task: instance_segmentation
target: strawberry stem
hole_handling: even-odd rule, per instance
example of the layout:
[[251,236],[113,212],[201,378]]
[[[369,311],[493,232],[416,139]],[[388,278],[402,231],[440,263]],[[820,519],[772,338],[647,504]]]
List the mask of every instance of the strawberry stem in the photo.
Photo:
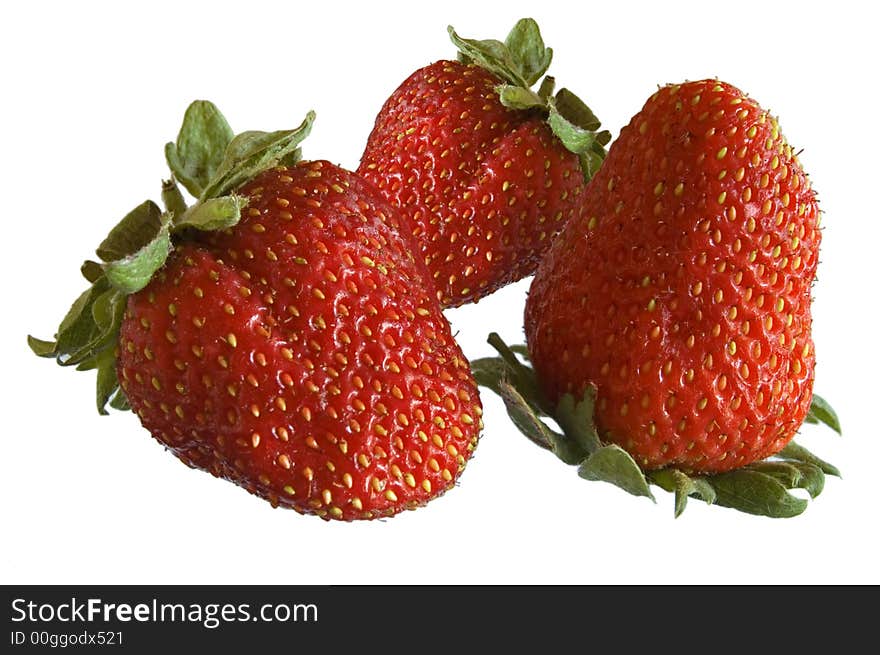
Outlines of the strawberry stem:
[[176,182],[173,177],[162,181],[162,188],[161,195],[164,206],[166,210],[173,218],[183,214],[187,208],[187,204]]

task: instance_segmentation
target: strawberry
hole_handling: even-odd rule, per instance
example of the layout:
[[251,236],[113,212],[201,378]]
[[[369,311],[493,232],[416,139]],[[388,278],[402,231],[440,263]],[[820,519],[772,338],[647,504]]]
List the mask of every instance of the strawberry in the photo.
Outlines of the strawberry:
[[553,80],[546,76],[537,93],[530,88],[548,70],[553,50],[545,47],[536,22],[523,18],[513,29],[505,42],[462,39],[449,27],[450,36],[461,52],[460,61],[441,60],[415,71],[392,93],[379,112],[358,169],[409,220],[444,307],[452,307],[475,301],[510,283],[532,274],[554,237],[567,221],[579,218],[585,181],[605,156],[603,146],[611,136],[606,132],[596,133],[600,123],[586,105],[565,88],[552,98]]
[[[810,293],[816,270],[821,237],[816,193],[774,118],[736,88],[714,79],[661,87],[624,128],[583,197],[583,213],[567,225],[538,268],[525,308],[525,330],[529,355],[544,404],[555,410],[567,432],[589,431],[585,452],[595,451],[599,443],[616,445],[616,462],[630,462],[630,479],[645,480],[638,471],[664,470],[650,481],[670,486],[714,500],[719,489],[698,491],[689,476],[706,476],[741,468],[782,452],[810,413],[815,362],[811,330]],[[740,477],[719,485],[728,504]],[[815,463],[805,462],[817,493]],[[602,477],[597,463],[581,474]],[[821,415],[825,402],[818,400],[812,416]],[[573,408],[573,399],[583,399],[590,407]],[[767,466],[757,474],[773,477]]]
[[[166,184],[166,213],[152,205],[128,215],[98,251],[110,261],[85,266],[93,285],[59,329],[55,342],[30,341],[35,351],[68,364],[99,368],[99,406],[131,407],[151,434],[186,464],[231,481],[276,505],[331,519],[372,519],[422,505],[452,487],[475,447],[481,422],[481,407],[474,380],[429,284],[423,262],[413,255],[411,237],[396,212],[360,177],[324,161],[297,162],[298,146],[311,121],[291,133],[245,133],[233,139],[217,109],[205,102],[190,108],[178,141],[166,150],[173,173],[200,201],[186,209],[173,182]],[[71,333],[70,326],[91,321],[86,339]]]

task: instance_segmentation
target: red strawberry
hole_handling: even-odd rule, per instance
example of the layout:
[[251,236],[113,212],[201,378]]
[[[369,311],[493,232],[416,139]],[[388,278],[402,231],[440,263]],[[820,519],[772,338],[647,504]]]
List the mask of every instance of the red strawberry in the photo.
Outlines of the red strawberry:
[[598,388],[596,421],[603,437],[624,447],[646,470],[674,465],[693,471],[725,471],[764,458],[781,450],[800,427],[810,405],[815,361],[811,337],[810,290],[817,266],[820,235],[815,193],[775,120],[736,88],[712,79],[661,88],[622,132],[584,199],[584,218],[572,224],[543,263],[532,285],[526,309],[526,336],[535,369],[548,396],[555,400],[568,391],[580,395],[589,384]]
[[[772,510],[781,516],[802,511],[804,501],[785,494],[776,477],[818,493],[821,470],[807,457],[807,473],[790,464],[765,464],[736,478],[718,478],[715,487],[698,489],[687,475],[731,471],[781,452],[801,426],[811,406],[815,359],[811,331],[810,292],[816,270],[820,237],[817,198],[795,154],[780,133],[777,121],[738,89],[713,79],[660,88],[624,129],[583,196],[583,214],[568,224],[538,268],[526,304],[525,323],[528,350],[544,405],[583,449],[574,461],[595,452],[601,442],[623,448],[602,450],[600,460],[582,466],[581,474],[591,479],[611,479],[648,496],[646,479],[635,470],[622,475],[626,459],[646,471],[675,467],[648,479],[686,495],[695,494],[749,511],[770,507],[767,496],[789,505]],[[584,399],[584,405],[574,408],[573,399]]]
[[[103,266],[93,288],[110,289],[119,308],[117,361],[113,364],[115,333],[95,354],[101,380],[114,365],[125,397],[150,433],[187,464],[232,481],[273,504],[324,517],[347,520],[388,516],[419,506],[452,487],[476,444],[482,412],[474,380],[428,283],[423,263],[412,255],[410,236],[397,215],[359,176],[322,161],[292,163],[288,155],[266,157],[253,150],[277,139],[278,134],[246,133],[225,146],[226,160],[199,167],[192,160],[196,149],[179,138],[180,157],[168,156],[180,179],[192,173],[202,197],[197,210],[171,213],[172,251],[145,286],[129,295],[108,280],[109,263]],[[221,231],[196,231],[174,223],[207,207],[211,196],[225,191],[235,183],[237,205],[245,207],[234,226],[214,224]],[[63,324],[55,344],[34,342],[38,350],[70,363]],[[217,123],[219,114],[198,123]]]
[[548,68],[553,52],[545,47],[536,24],[530,19],[522,19],[504,42],[462,40],[450,29],[451,37],[462,52],[462,62],[442,60],[414,72],[387,100],[378,115],[358,171],[409,219],[444,306],[455,306],[474,301],[510,283],[532,274],[553,238],[567,221],[579,217],[585,179],[601,161],[609,133],[594,134],[600,123],[586,106],[565,88],[551,99],[552,78],[546,78],[538,94],[530,89]]

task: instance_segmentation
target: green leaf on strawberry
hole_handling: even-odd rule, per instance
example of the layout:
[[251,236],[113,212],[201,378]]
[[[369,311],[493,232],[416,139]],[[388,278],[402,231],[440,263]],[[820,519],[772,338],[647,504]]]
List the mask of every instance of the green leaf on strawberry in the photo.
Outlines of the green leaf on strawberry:
[[579,98],[573,93],[564,87],[556,95],[554,99],[554,106],[558,113],[568,121],[583,130],[590,131],[598,130],[601,125],[599,120],[588,106]]
[[459,61],[480,65],[503,81],[495,88],[502,104],[511,110],[535,110],[544,114],[553,133],[568,150],[578,155],[581,161],[581,169],[587,182],[595,174],[605,157],[605,147],[612,137],[608,131],[599,132],[600,122],[586,104],[571,91],[564,88],[552,97],[555,80],[550,76],[544,77],[537,93],[531,88],[546,72],[552,60],[552,49],[545,46],[538,24],[531,18],[524,18],[517,22],[503,43],[496,40],[478,40],[461,38],[450,25],[448,29],[451,40],[459,50]]
[[611,136],[608,132],[595,133],[580,127],[563,116],[555,107],[551,100],[548,122],[553,132],[560,140],[566,148],[580,157],[582,171],[586,179],[591,179],[604,161],[605,153],[603,144],[599,139],[605,139],[605,135]]
[[[91,285],[74,303],[52,341],[27,338],[33,352],[82,371],[95,370],[97,411],[132,410],[154,439],[190,467],[225,478],[274,505],[335,520],[376,519],[419,507],[453,487],[476,446],[482,426],[482,408],[477,386],[460,349],[400,214],[364,178],[323,160],[299,162],[300,144],[312,125],[313,113],[295,130],[243,133],[235,138],[214,106],[199,100],[188,111],[178,141],[167,148],[172,177],[162,183],[162,205],[147,201],[125,216],[99,246],[99,261],[87,261],[80,270]],[[178,181],[197,197],[189,208]],[[509,402],[517,407],[517,392],[508,384]],[[526,426],[531,410],[526,404],[522,426]]]
[[175,229],[180,230],[191,227],[203,231],[213,231],[225,229],[233,226],[238,223],[241,213],[248,201],[245,197],[234,194],[217,198],[213,198],[197,203],[182,213],[174,222]]
[[[102,263],[87,260],[79,270],[92,286],[78,297],[59,326],[53,342],[28,336],[28,345],[37,356],[55,358],[59,364],[83,370],[98,369],[96,400],[99,413],[105,414],[108,402],[115,408],[128,409],[128,404],[118,391],[115,369],[115,348],[128,296],[144,288],[163,266],[175,245],[186,239],[189,230],[214,231],[230,228],[239,222],[247,199],[234,193],[237,187],[266,169],[293,163],[300,157],[299,143],[309,134],[315,113],[309,112],[302,124],[291,130],[272,132],[250,131],[234,136],[221,112],[209,101],[196,101],[187,108],[177,142],[166,144],[165,155],[174,178],[163,182],[161,195],[166,212],[150,199],[141,203],[120,220],[95,250]],[[188,208],[175,180],[179,182],[199,200]]]
[[566,394],[559,401],[554,416],[562,428],[565,434],[570,435],[571,439],[580,445],[584,453],[594,453],[602,447],[601,440],[592,420],[596,395],[595,387],[590,386],[586,390],[582,399],[576,403],[573,394]]
[[541,96],[530,89],[510,84],[501,85],[496,89],[503,105],[509,108],[526,110],[536,108],[543,108],[546,104],[546,99]]
[[774,476],[755,470],[751,466],[725,473],[712,475],[712,485],[716,495],[716,504],[738,510],[747,513],[775,518],[789,518],[800,514],[807,508],[808,500],[796,497],[788,493],[785,482]]
[[300,154],[299,145],[309,134],[315,118],[315,113],[310,111],[304,120],[297,128],[275,132],[249,131],[239,134],[229,142],[222,160],[218,165],[214,176],[204,189],[199,197],[203,200],[226,195],[260,172],[279,165],[291,165],[298,161]]
[[675,518],[679,517],[686,508],[688,497],[700,498],[710,505],[716,501],[716,493],[713,486],[703,478],[693,478],[674,467],[651,472],[649,481],[665,490],[675,493]]
[[833,429],[836,433],[841,434],[841,429],[839,419],[833,408],[821,397],[814,394],[810,409],[807,415],[806,421],[814,424],[818,423],[822,423]]
[[104,266],[104,273],[113,288],[127,295],[138,291],[147,285],[155,272],[164,264],[172,247],[168,221],[164,220],[151,240],[136,251],[115,260],[107,262]]
[[56,342],[43,340],[34,337],[28,334],[27,341],[29,346],[33,353],[41,357],[54,357],[56,350]]
[[825,478],[824,472],[816,466],[808,463],[799,463],[795,465],[801,473],[801,477],[798,481],[798,487],[807,491],[811,498],[816,498],[824,490]]
[[783,460],[771,459],[750,465],[751,469],[776,477],[787,488],[793,489],[797,488],[804,489],[813,498],[819,495],[824,488],[824,476],[821,470],[813,464],[797,462],[787,462]]
[[119,388],[109,401],[109,406],[118,411],[129,411],[131,408],[129,401],[123,391]]
[[56,357],[60,365],[75,365],[81,363],[90,353],[81,354],[86,347],[100,337],[99,329],[95,322],[92,307],[96,300],[109,289],[109,282],[102,276],[87,290],[78,297],[59,326],[51,353],[42,355]]
[[176,142],[166,144],[165,150],[166,159],[176,179],[196,198],[201,197],[203,191],[214,177],[218,168],[223,160],[227,147],[234,137],[234,133],[222,114],[213,103],[206,101],[194,101],[187,109]]
[[501,394],[500,385],[508,369],[504,360],[498,357],[489,357],[471,361],[471,370],[478,384],[481,386],[489,388],[500,396]]
[[[534,42],[527,44],[518,37],[537,32],[537,37],[540,41],[540,34],[536,24],[530,19],[522,19],[516,25],[507,39],[515,44],[513,52],[508,44],[492,39],[483,40],[467,39],[460,37],[451,26],[447,27],[450,38],[459,50],[460,60],[466,63],[476,63],[512,85],[523,87],[528,87],[535,82],[527,79],[526,68],[530,68],[534,58],[534,49],[539,45]],[[547,49],[548,54],[543,57],[547,59],[547,67],[552,57],[552,50]],[[529,62],[519,60],[518,57],[524,55],[529,58]],[[534,28],[520,26],[529,22],[533,24]]]
[[536,414],[548,414],[545,408],[546,402],[541,395],[539,387],[533,369],[521,363],[516,354],[497,334],[493,333],[489,336],[489,343],[499,352],[503,365],[500,369],[502,373],[502,380],[508,379],[523,395],[524,399]]
[[776,454],[776,457],[785,461],[791,461],[814,465],[822,471],[823,473],[837,477],[841,477],[840,471],[836,467],[812,454],[810,451],[794,442],[790,442],[783,450]]
[[100,263],[90,260],[86,260],[81,266],[80,270],[82,275],[88,282],[93,283],[97,281],[103,274],[103,269]]
[[147,200],[133,209],[121,219],[97,248],[96,253],[104,262],[108,262],[122,259],[136,252],[153,240],[160,230],[163,222],[161,209],[154,202]]
[[526,18],[518,21],[506,38],[505,45],[512,59],[517,65],[518,71],[529,87],[539,80],[549,67],[554,53],[551,48],[546,47],[537,24],[533,19]]
[[96,402],[96,406],[99,414],[106,415],[108,414],[106,407],[112,396],[118,391],[119,387],[116,371],[116,358],[112,350],[109,349],[102,352],[97,361]]
[[[534,443],[554,453],[565,463],[578,466],[578,475],[586,480],[609,482],[634,495],[654,498],[649,485],[654,485],[675,494],[675,516],[679,517],[686,507],[688,498],[694,498],[747,513],[777,518],[791,517],[805,511],[808,501],[793,495],[789,491],[802,488],[813,499],[822,492],[826,475],[841,476],[837,469],[793,441],[773,457],[725,473],[695,476],[673,467],[644,472],[628,452],[616,445],[604,443],[595,427],[593,416],[596,393],[594,387],[588,387],[581,400],[577,402],[572,394],[563,394],[555,410],[549,411],[528,361],[528,351],[524,345],[508,346],[493,332],[488,341],[499,353],[499,357],[489,357],[475,360],[472,365],[477,383],[498,393],[514,423]],[[836,417],[827,401],[815,396],[811,412]],[[555,431],[548,420],[556,424],[561,430]]]
[[541,420],[540,416],[529,403],[509,381],[503,379],[498,387],[500,397],[504,403],[509,416],[518,429],[529,439],[541,447],[552,451],[565,462],[572,463],[578,461],[577,454],[572,456],[569,449],[565,447],[562,436],[554,432]]
[[578,465],[578,474],[581,478],[592,481],[602,481],[611,483],[636,496],[645,496],[654,501],[654,498],[644,474],[640,469],[630,454],[615,444],[610,444],[601,447],[590,455]]

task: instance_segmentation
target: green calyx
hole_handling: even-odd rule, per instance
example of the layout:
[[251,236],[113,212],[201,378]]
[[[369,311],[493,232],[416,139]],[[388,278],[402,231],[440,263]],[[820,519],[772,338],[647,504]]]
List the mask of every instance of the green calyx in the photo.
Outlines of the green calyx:
[[[727,507],[747,513],[777,518],[795,517],[806,509],[809,501],[788,492],[794,489],[802,489],[813,499],[823,491],[826,475],[841,476],[837,469],[794,442],[772,457],[726,473],[695,477],[673,467],[645,473],[625,450],[614,444],[603,443],[593,420],[596,389],[589,386],[581,399],[566,393],[554,407],[542,394],[524,346],[508,346],[493,332],[488,341],[500,355],[476,360],[471,365],[477,383],[500,396],[511,419],[518,429],[535,444],[552,452],[566,464],[577,466],[578,475],[586,480],[609,482],[636,496],[644,496],[654,500],[652,485],[675,494],[675,517],[684,511],[688,498],[697,498],[709,504]],[[806,422],[825,424],[840,434],[840,424],[834,411],[824,399],[814,395]]]
[[[150,200],[143,202],[122,218],[96,249],[97,261],[87,260],[79,270],[91,286],[77,298],[60,324],[51,342],[28,336],[28,345],[36,355],[55,359],[61,366],[75,366],[77,370],[97,370],[96,402],[99,413],[107,415],[107,405],[124,411],[129,408],[116,377],[116,348],[127,296],[143,289],[163,265],[176,244],[184,240],[195,231],[211,231],[227,229],[237,224],[248,199],[235,193],[236,189],[262,171],[281,165],[291,165],[301,157],[299,145],[310,131],[315,115],[310,111],[302,124],[291,130],[272,132],[245,132],[235,136],[218,108],[208,101],[194,101],[187,110],[177,140],[165,146],[166,160],[172,173],[171,178],[162,182],[162,207]],[[187,204],[178,182],[197,200],[191,206]]]
[[546,75],[536,91],[533,87],[549,68],[553,54],[552,49],[545,46],[537,24],[532,18],[523,18],[516,23],[504,42],[493,40],[475,40],[461,38],[452,27],[448,27],[450,38],[459,50],[459,60],[465,63],[475,63],[503,80],[496,88],[503,105],[512,109],[537,111],[544,115],[552,131],[567,149],[579,156],[586,182],[590,180],[606,156],[605,147],[611,139],[610,131],[598,131],[601,124],[588,106],[565,87],[554,95],[555,79]]

